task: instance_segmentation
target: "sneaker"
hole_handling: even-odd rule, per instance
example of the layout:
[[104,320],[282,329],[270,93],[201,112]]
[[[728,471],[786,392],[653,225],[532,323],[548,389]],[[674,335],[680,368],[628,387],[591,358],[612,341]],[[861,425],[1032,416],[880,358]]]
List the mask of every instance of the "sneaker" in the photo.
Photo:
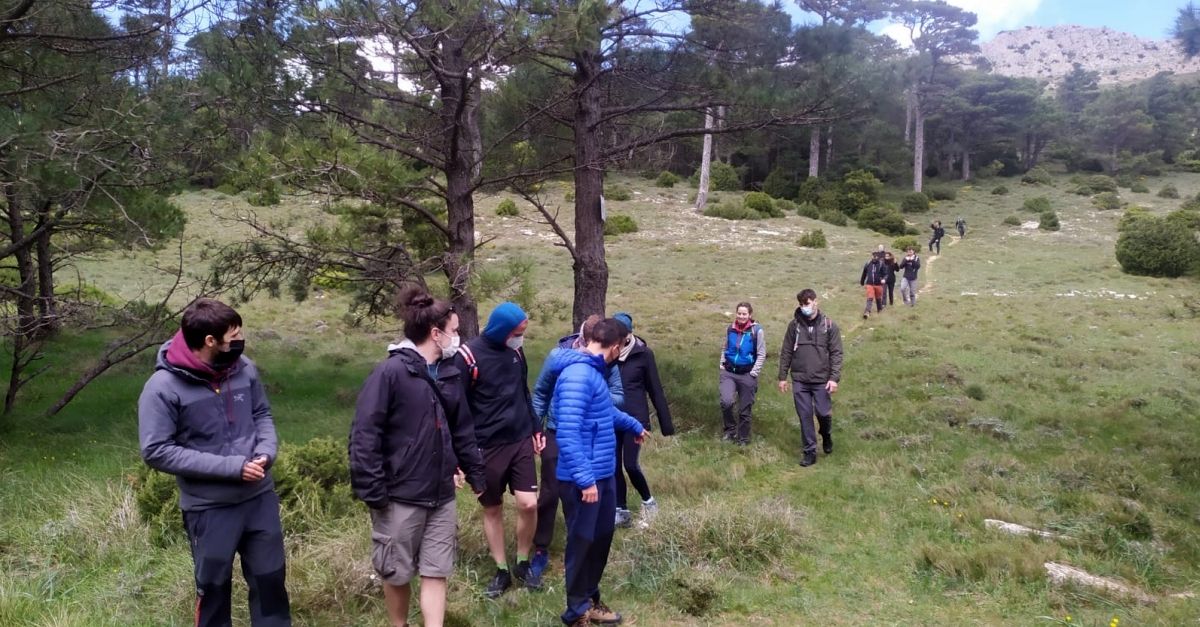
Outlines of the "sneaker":
[[509,570],[497,569],[496,574],[489,583],[485,591],[485,596],[490,599],[495,599],[499,597],[511,587],[512,579]]
[[530,563],[529,575],[540,580],[548,566],[548,551],[545,549],[536,549]]
[[726,442],[731,442],[735,441],[734,435],[730,433],[724,433],[721,438],[721,441]]
[[513,571],[513,577],[531,591],[537,591],[542,589],[542,578],[539,572],[536,576],[533,572],[530,560],[518,563]]
[[615,527],[628,528],[632,526],[632,514],[627,508],[617,508],[615,516]]
[[806,467],[813,465],[817,463],[817,458],[815,453],[806,453],[801,461],[799,466]]
[[601,602],[595,602],[588,612],[587,617],[592,624],[605,625],[618,625],[623,621],[623,617],[618,613],[613,611]]
[[651,499],[647,501],[643,501],[640,512],[641,522],[648,527],[649,522],[653,520],[657,516],[659,509],[657,501],[652,496]]

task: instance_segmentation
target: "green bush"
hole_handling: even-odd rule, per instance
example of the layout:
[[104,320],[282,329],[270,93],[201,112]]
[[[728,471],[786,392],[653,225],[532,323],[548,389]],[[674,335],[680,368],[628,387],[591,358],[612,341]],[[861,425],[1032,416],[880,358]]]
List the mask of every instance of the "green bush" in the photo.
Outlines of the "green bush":
[[1086,185],[1081,185],[1070,190],[1069,189],[1070,193],[1077,195],[1084,196],[1091,196],[1094,192],[1090,187]]
[[757,211],[748,208],[744,206],[728,206],[717,203],[707,205],[702,214],[709,217],[723,218],[730,220],[757,220],[764,219],[765,216]]
[[1021,181],[1026,184],[1041,185],[1048,185],[1052,184],[1053,180],[1049,172],[1044,168],[1040,166],[1036,166],[1026,172],[1022,177]]
[[905,213],[924,213],[930,210],[930,201],[928,196],[921,192],[911,192],[904,195],[901,204],[901,210]]
[[240,191],[237,186],[230,183],[223,183],[214,189],[216,192],[229,196],[233,196],[237,195]]
[[1092,200],[1093,205],[1100,210],[1117,210],[1121,208],[1123,204],[1119,196],[1113,192],[1102,192],[1094,197]]
[[1168,213],[1165,217],[1167,222],[1183,230],[1190,231],[1195,231],[1200,230],[1200,210],[1188,209],[1179,209]]
[[1129,190],[1133,193],[1149,193],[1150,191],[1148,187],[1143,183],[1139,181],[1132,184]]
[[827,247],[827,242],[826,237],[821,229],[816,229],[802,235],[796,242],[800,247],[818,249],[823,249]]
[[919,251],[921,247],[920,243],[916,237],[906,235],[895,239],[892,244],[893,251],[904,252],[910,247]]
[[931,187],[925,191],[926,196],[931,200],[942,201],[951,201],[956,199],[957,195],[957,188],[946,186],[940,186],[938,187]]
[[826,210],[821,212],[819,219],[824,222],[838,226],[846,226],[848,223],[848,218],[845,214],[835,210]]
[[1020,218],[1014,215],[1007,216],[1002,222],[1003,225],[1014,226],[1018,226],[1022,224],[1022,222]]
[[631,216],[622,214],[612,214],[607,217],[604,226],[604,234],[607,236],[615,236],[627,233],[638,232],[638,227],[636,222]]
[[1174,199],[1179,199],[1180,195],[1177,188],[1173,185],[1167,184],[1158,192],[1157,196],[1161,198]]
[[1123,188],[1131,188],[1136,182],[1136,177],[1131,173],[1123,172],[1118,174],[1113,178],[1117,186]]
[[810,177],[805,179],[799,184],[796,196],[796,201],[801,204],[805,203],[818,204],[820,193],[824,190],[825,185],[821,178]]
[[1052,207],[1048,198],[1039,196],[1037,197],[1026,199],[1023,205],[1023,210],[1036,213],[1043,213],[1051,210]]
[[511,199],[505,199],[501,201],[494,212],[498,216],[506,217],[519,216],[519,210],[515,202]]
[[568,202],[573,202],[575,199],[575,194],[574,189],[568,189],[564,194],[564,200]]
[[762,184],[762,191],[774,198],[781,199],[789,199],[794,197],[798,190],[798,186],[790,175],[785,172],[782,168],[776,167],[768,175],[764,180]]
[[1118,190],[1117,182],[1111,177],[1103,175],[1094,175],[1087,178],[1086,185],[1091,189],[1093,193],[1111,192],[1116,193]]
[[904,235],[906,225],[902,215],[894,210],[879,206],[872,206],[861,210],[855,219],[858,227],[889,235]]
[[876,178],[873,173],[862,169],[852,171],[846,174],[840,186],[842,194],[840,205],[841,211],[849,216],[854,217],[860,211],[877,203],[879,199],[879,195],[883,187],[883,183]]
[[820,209],[814,204],[810,202],[801,202],[796,209],[798,215],[812,219],[820,219]]
[[1195,197],[1191,198],[1187,200],[1181,205],[1180,209],[1187,211],[1200,211],[1200,194]]
[[657,176],[656,185],[660,187],[673,188],[681,179],[675,174],[669,171],[663,171]]
[[143,464],[139,466],[134,476],[133,484],[136,508],[141,519],[150,529],[150,542],[157,547],[164,547],[185,537],[178,501],[177,481],[170,475],[153,470]]
[[[718,161],[713,161],[710,165],[710,172],[709,185],[710,191],[740,191],[742,188],[742,175],[731,165]],[[691,179],[693,185],[698,185],[699,177],[699,168]]]
[[743,199],[744,206],[748,209],[756,211],[767,217],[783,217],[783,213],[776,209],[773,199],[765,193],[761,192],[749,192]]
[[613,185],[611,186],[606,186],[604,190],[604,196],[606,200],[619,201],[629,201],[632,197],[632,193],[627,187],[619,185]]
[[1117,226],[1118,231],[1122,231],[1128,228],[1134,222],[1138,220],[1154,216],[1147,209],[1139,206],[1129,206],[1120,219]]
[[776,209],[780,214],[780,218],[787,213],[797,211],[798,207],[794,202],[785,198],[776,198],[774,201],[774,205]]
[[252,194],[247,197],[247,203],[256,207],[274,206],[280,204],[281,198],[279,185],[272,181],[270,181],[258,191]]
[[1050,231],[1057,231],[1060,227],[1059,219],[1057,215],[1054,211],[1047,211],[1040,214],[1039,229]]
[[1006,195],[1010,193],[1009,189],[1004,185],[998,185],[991,190],[991,194],[996,195]]
[[1125,272],[1132,274],[1165,277],[1177,277],[1195,271],[1200,263],[1200,246],[1192,232],[1181,228],[1165,219],[1149,216],[1130,222],[1119,235],[1116,246],[1116,257]]

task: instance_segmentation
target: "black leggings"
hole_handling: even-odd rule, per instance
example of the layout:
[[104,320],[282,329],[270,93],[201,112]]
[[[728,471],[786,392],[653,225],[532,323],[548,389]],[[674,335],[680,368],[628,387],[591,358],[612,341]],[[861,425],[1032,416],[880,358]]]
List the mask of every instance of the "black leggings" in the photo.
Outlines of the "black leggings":
[[936,253],[940,255],[940,237],[933,237],[929,242],[929,252],[935,252],[935,245],[936,247]]
[[[639,464],[639,458],[641,445],[635,442],[633,434],[622,431],[618,432],[616,486],[618,508],[627,509],[627,487],[625,479],[625,473],[629,474],[629,481],[638,492],[643,501],[649,500],[652,496],[645,476]],[[625,472],[621,472],[623,467]]]
[[886,283],[886,299],[889,306],[894,304],[894,297],[895,279]]

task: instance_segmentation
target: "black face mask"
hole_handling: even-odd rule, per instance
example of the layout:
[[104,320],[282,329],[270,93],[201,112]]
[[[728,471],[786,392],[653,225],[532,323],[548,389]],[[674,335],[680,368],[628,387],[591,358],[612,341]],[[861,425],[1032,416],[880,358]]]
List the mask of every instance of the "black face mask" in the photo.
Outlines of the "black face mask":
[[237,362],[244,351],[245,344],[245,340],[232,340],[229,344],[229,350],[218,352],[214,359],[213,368],[219,370],[227,369]]

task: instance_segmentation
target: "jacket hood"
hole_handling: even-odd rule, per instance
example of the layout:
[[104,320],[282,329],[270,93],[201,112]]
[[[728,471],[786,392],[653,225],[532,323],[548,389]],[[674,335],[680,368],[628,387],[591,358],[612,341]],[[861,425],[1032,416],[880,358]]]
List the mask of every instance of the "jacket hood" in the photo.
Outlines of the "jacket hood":
[[607,366],[602,356],[590,354],[580,350],[558,350],[551,353],[547,358],[546,367],[555,379],[569,366],[579,363],[584,363],[593,367],[603,376],[606,371]]
[[576,348],[575,344],[582,335],[579,333],[573,333],[559,339],[557,346],[564,349],[572,349]]
[[629,357],[646,351],[647,350],[647,346],[644,340],[634,334],[634,339],[633,344],[630,348],[628,354],[622,359],[619,361],[626,361]]

